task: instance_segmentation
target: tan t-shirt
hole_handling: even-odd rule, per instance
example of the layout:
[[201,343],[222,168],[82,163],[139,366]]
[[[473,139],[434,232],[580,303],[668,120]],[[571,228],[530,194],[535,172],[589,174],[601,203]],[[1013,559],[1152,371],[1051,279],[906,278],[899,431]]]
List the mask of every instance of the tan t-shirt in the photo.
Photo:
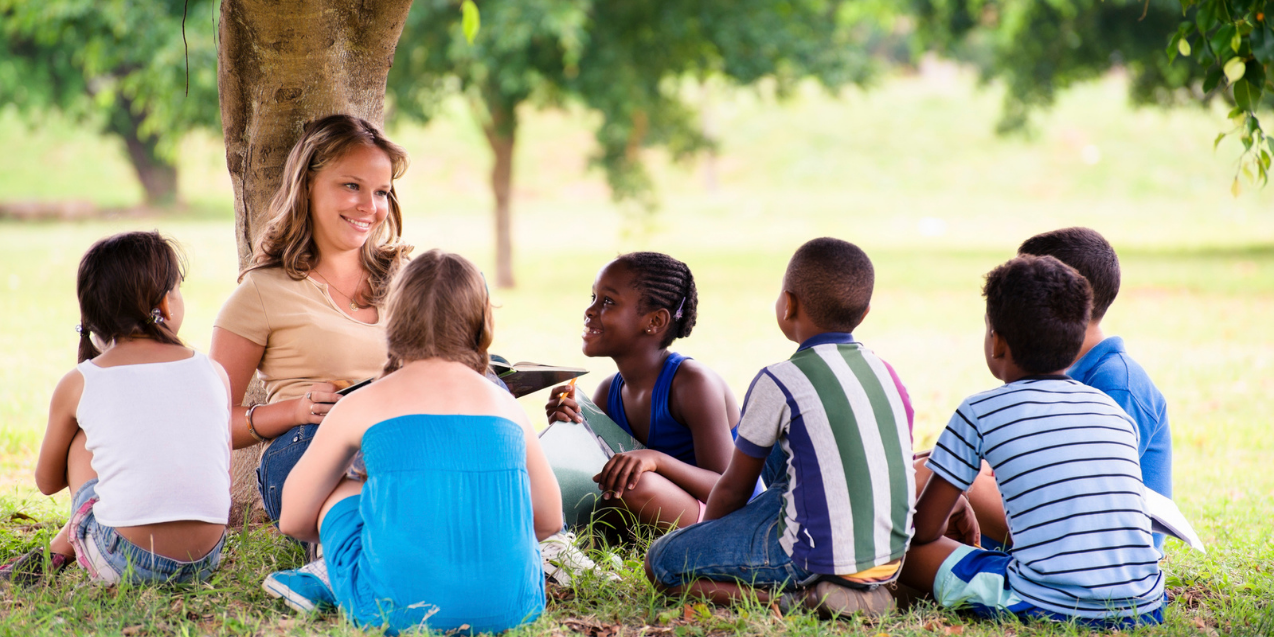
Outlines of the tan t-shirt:
[[297,281],[290,278],[281,267],[254,270],[248,273],[223,306],[214,324],[266,348],[257,371],[264,384],[268,403],[302,397],[312,383],[338,381],[355,382],[378,375],[386,364],[387,350],[384,323],[364,323],[348,316],[334,304],[324,284],[308,278]]

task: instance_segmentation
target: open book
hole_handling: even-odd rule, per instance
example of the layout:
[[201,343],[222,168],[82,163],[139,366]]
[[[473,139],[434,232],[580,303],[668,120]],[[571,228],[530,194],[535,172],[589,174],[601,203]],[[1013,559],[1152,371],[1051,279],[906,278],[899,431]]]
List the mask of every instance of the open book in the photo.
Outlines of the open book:
[[513,395],[519,398],[543,389],[564,383],[571,379],[586,374],[588,370],[581,368],[551,366],[527,362],[511,364],[504,358],[492,354],[490,358],[490,367]]
[[1202,552],[1206,553],[1204,546],[1197,534],[1172,500],[1148,488],[1144,488],[1144,497],[1151,520],[1151,531],[1171,536],[1181,540],[1191,547]]
[[602,494],[592,479],[614,454],[646,448],[611,419],[582,392],[577,391],[575,400],[579,405],[584,422],[559,421],[552,424],[539,435],[540,443],[557,479],[561,490],[566,523],[572,526],[587,525],[593,510]]

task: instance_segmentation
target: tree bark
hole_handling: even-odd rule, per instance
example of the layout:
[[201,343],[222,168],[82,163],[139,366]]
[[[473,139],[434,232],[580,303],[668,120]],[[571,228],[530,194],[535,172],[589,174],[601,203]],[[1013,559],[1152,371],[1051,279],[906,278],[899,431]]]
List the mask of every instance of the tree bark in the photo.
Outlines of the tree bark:
[[129,159],[145,192],[145,204],[149,207],[170,207],[178,201],[177,167],[157,154],[158,138],[152,137],[143,139],[138,132],[144,118],[142,114],[134,112],[134,104],[126,97],[121,95],[116,98],[120,101],[114,106],[107,122],[107,129],[124,140]]
[[[268,205],[280,183],[284,164],[306,121],[335,113],[349,113],[382,126],[386,78],[412,1],[402,0],[223,0],[221,7],[218,85],[228,167],[235,195],[235,229],[240,267],[248,265],[256,238],[268,221]],[[232,523],[242,525],[244,510],[261,510],[254,479],[260,452],[259,445],[235,452]],[[263,400],[260,385],[255,380],[244,402]]]
[[511,217],[511,190],[513,175],[513,153],[515,145],[517,128],[516,105],[500,105],[488,99],[487,104],[490,121],[483,125],[484,132],[494,156],[491,178],[492,187],[495,200],[496,268],[496,284],[498,288],[512,288],[516,285],[513,270],[513,255]]

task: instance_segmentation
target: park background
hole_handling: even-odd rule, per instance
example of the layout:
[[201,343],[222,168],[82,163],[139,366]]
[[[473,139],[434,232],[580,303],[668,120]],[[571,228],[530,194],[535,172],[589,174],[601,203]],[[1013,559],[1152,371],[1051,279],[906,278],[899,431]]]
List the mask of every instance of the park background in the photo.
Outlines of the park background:
[[[929,56],[883,70],[869,85],[829,92],[809,82],[782,96],[773,85],[686,84],[717,137],[717,152],[677,161],[661,149],[644,150],[658,204],[654,209],[614,202],[599,170],[590,166],[597,115],[568,102],[547,108],[524,105],[514,163],[515,288],[492,290],[497,309],[494,351],[509,359],[587,367],[586,389],[614,370],[609,361],[583,358],[579,338],[593,275],[608,259],[629,250],[662,250],[690,264],[701,296],[693,335],[673,346],[722,374],[740,399],[757,370],[794,350],[774,326],[773,305],[786,259],[804,240],[830,234],[860,244],[874,260],[877,278],[872,311],[855,335],[894,366],[913,397],[916,448],[929,447],[962,397],[996,385],[982,359],[982,276],[1036,232],[1074,225],[1094,227],[1112,242],[1122,258],[1123,288],[1103,325],[1108,335],[1120,335],[1168,399],[1175,454],[1175,499],[1209,548],[1205,556],[1170,540],[1164,564],[1175,599],[1158,634],[1268,634],[1274,630],[1274,477],[1269,422],[1274,400],[1274,192],[1245,182],[1237,196],[1231,190],[1241,146],[1231,137],[1213,149],[1213,136],[1229,128],[1224,107],[1136,108],[1128,104],[1128,76],[1117,69],[1062,93],[1054,107],[1036,113],[1026,134],[997,135],[1004,86],[980,83],[969,67]],[[0,104],[0,202],[65,202],[93,213],[75,221],[0,218],[0,559],[45,541],[65,518],[69,496],[40,497],[31,478],[53,386],[76,362],[74,268],[92,241],[125,230],[157,229],[181,244],[189,261],[183,339],[206,352],[213,318],[236,281],[233,198],[220,137],[202,131],[183,136],[177,152],[182,203],[170,209],[147,208],[119,140],[98,134],[92,123],[51,112],[34,115]],[[329,618],[295,617],[257,588],[268,570],[299,565],[299,552],[258,527],[231,539],[237,554],[211,584],[167,590],[94,591],[74,583],[31,592],[0,590],[0,630],[6,633],[241,634],[357,632]],[[868,634],[1066,634],[1086,632],[1073,626],[996,626],[928,608],[873,625],[819,623],[807,617],[776,618],[764,607],[718,610],[654,597],[639,570],[640,553],[622,550],[624,580],[555,592],[547,618],[524,630],[534,634],[741,634],[864,631]],[[446,101],[430,124],[391,123],[388,135],[409,150],[413,165],[396,187],[404,209],[404,238],[422,251],[435,247],[462,253],[489,271],[493,266],[489,151],[464,102]],[[538,423],[544,395],[522,400]]]

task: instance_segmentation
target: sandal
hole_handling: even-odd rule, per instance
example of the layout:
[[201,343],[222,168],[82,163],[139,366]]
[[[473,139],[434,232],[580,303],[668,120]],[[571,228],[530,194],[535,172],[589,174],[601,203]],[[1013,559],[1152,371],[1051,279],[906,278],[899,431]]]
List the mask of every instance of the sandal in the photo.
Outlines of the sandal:
[[75,561],[73,556],[68,556],[60,553],[50,552],[46,566],[45,554],[47,549],[42,547],[30,551],[17,557],[0,567],[0,582],[9,582],[25,586],[31,586],[39,583],[47,577],[51,578]]

